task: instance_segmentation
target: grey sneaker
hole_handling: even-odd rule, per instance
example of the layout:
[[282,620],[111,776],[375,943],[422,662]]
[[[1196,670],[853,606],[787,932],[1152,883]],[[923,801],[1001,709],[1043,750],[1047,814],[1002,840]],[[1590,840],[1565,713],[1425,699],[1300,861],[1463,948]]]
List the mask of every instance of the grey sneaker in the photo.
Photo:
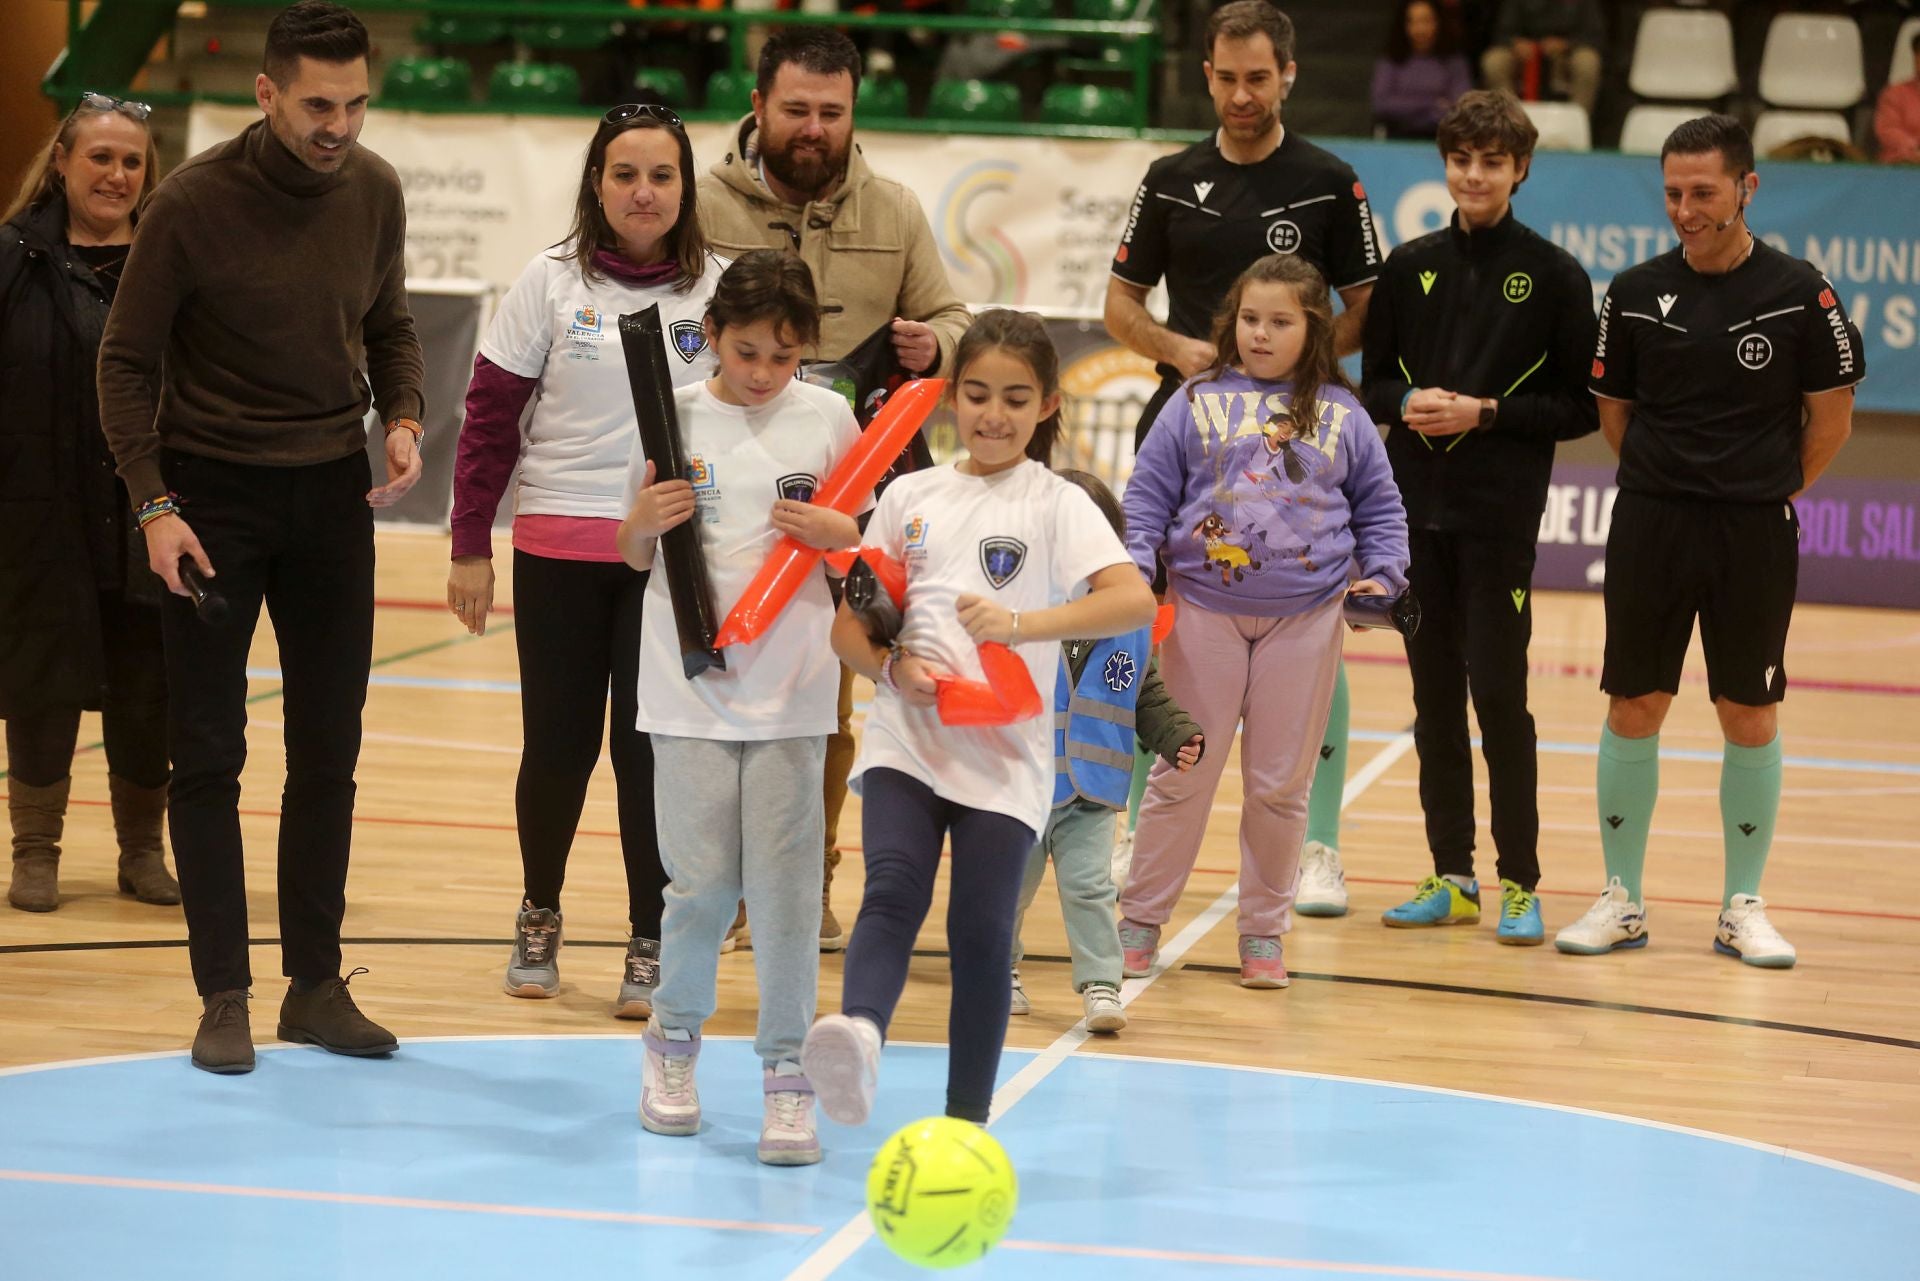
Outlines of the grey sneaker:
[[659,981],[660,965],[660,944],[657,940],[632,937],[625,958],[622,981],[614,1013],[620,1019],[644,1020],[651,1017],[654,991]]
[[514,953],[505,977],[504,989],[510,996],[539,999],[556,997],[560,991],[557,956],[562,940],[562,916],[555,911],[534,908],[528,900],[517,915]]
[[1016,1016],[1031,1015],[1031,1007],[1029,999],[1024,989],[1020,974],[1016,966],[1011,972],[1011,993],[1010,1014]]

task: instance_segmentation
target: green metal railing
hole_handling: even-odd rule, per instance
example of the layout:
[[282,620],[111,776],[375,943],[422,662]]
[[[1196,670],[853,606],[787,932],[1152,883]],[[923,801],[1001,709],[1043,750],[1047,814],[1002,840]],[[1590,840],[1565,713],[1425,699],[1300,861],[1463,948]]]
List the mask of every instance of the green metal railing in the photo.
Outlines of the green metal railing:
[[[482,18],[507,22],[554,21],[602,21],[632,26],[668,23],[697,27],[727,27],[731,69],[749,72],[747,49],[749,29],[756,26],[831,26],[851,32],[929,31],[960,35],[1066,36],[1096,41],[1121,51],[1118,67],[1130,75],[1134,117],[1130,127],[1017,124],[981,126],[962,121],[889,120],[887,127],[905,131],[1001,133],[1019,135],[1110,137],[1154,136],[1148,127],[1153,71],[1160,54],[1160,24],[1149,20],[1101,21],[1077,19],[1014,20],[956,15],[863,14],[633,8],[603,0],[355,0],[357,10],[434,17]],[[177,0],[101,0],[90,19],[82,23],[80,0],[68,0],[68,46],[51,67],[41,88],[62,103],[88,88],[109,91],[126,88],[173,20]],[[288,0],[212,0],[219,8],[279,10]],[[210,95],[149,94],[153,100],[206,100]]]

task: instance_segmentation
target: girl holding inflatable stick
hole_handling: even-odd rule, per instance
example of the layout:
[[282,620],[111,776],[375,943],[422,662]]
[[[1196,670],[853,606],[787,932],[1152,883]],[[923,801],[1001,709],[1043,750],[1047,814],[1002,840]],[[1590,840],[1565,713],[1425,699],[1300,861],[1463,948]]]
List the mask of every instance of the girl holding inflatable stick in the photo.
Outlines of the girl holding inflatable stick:
[[[1118,538],[1086,494],[1045,466],[1060,425],[1059,361],[1040,319],[1029,314],[991,309],[981,315],[960,342],[955,359],[957,428],[967,455],[954,464],[901,476],[888,487],[868,528],[881,553],[905,563],[910,583],[899,638],[879,645],[846,604],[833,625],[833,644],[842,661],[879,688],[854,773],[863,808],[866,879],[863,904],[847,953],[841,1013],[824,1017],[808,1034],[801,1062],[827,1116],[844,1124],[861,1124],[871,1110],[884,1032],[903,989],[913,943],[928,911],[944,840],[953,840],[952,881],[947,927],[953,975],[947,1114],[985,1123],[1010,1009],[1007,961],[1026,860],[1048,815],[1052,778],[1052,734],[1040,708],[1054,689],[1061,639],[1122,634],[1151,623],[1156,605]],[[959,725],[943,722],[939,711],[941,677],[980,678],[993,643],[1008,647],[1041,695],[1019,723]]]

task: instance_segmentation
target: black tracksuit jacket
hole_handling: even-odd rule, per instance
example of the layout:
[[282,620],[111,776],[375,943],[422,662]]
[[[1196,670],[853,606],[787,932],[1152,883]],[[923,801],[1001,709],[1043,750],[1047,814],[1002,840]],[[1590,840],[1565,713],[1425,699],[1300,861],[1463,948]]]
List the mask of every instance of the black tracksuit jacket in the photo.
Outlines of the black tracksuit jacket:
[[[1458,223],[1400,246],[1391,254],[1372,293],[1363,336],[1363,401],[1374,421],[1388,425],[1387,449],[1412,528],[1534,539],[1545,502],[1555,444],[1597,430],[1597,412],[1587,384],[1597,330],[1590,279],[1573,257],[1509,215],[1486,231],[1466,233]],[[1499,401],[1494,426],[1455,437],[1424,437],[1401,421],[1401,403],[1410,390],[1425,386]]]

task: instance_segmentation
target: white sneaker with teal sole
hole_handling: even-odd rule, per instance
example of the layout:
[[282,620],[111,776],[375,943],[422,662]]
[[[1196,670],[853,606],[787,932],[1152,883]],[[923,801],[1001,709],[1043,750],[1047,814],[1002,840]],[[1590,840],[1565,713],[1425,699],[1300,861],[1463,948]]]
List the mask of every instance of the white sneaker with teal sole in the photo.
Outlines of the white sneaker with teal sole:
[[1646,915],[1640,904],[1631,901],[1623,884],[1618,877],[1613,877],[1595,903],[1581,918],[1557,932],[1555,939],[1556,948],[1563,953],[1582,955],[1600,955],[1616,950],[1644,947],[1648,940]]
[[1337,917],[1346,915],[1349,908],[1349,899],[1338,849],[1317,841],[1307,841],[1302,848],[1299,884],[1293,909],[1300,915],[1315,917]]
[[1764,968],[1791,968],[1797,961],[1797,951],[1771,924],[1765,912],[1765,901],[1757,895],[1736,894],[1718,918],[1714,948],[1719,953],[1735,957],[1747,964]]

